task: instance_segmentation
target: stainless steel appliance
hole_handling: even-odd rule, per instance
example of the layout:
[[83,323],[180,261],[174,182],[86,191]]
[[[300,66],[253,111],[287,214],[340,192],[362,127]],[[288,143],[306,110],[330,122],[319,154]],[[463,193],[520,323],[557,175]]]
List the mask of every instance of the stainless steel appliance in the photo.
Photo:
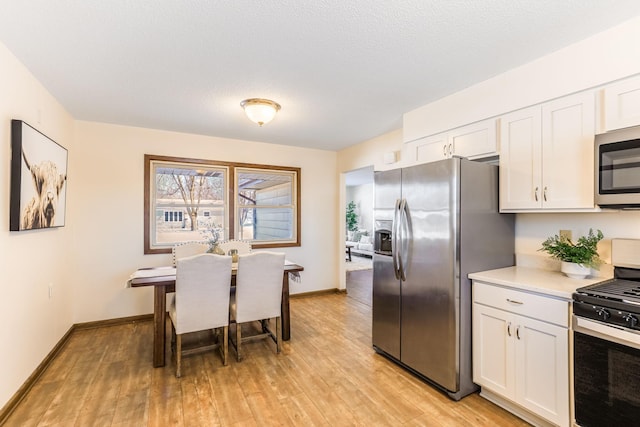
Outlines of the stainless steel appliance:
[[574,365],[574,400],[576,424],[580,426],[637,425],[640,415],[640,240],[612,239],[612,263],[615,267],[613,279],[578,289],[573,295]]
[[603,134],[596,135],[595,140],[595,202],[602,207],[619,208],[640,208],[640,127],[633,127],[613,131]]
[[514,215],[498,214],[498,168],[492,165],[454,158],[407,168],[374,173],[374,213],[377,225],[390,230],[391,252],[374,247],[373,266],[373,345],[376,351],[388,357],[442,389],[453,399],[457,400],[478,389],[472,382],[471,355],[471,285],[467,275],[472,272],[514,265]]
[[393,221],[387,220],[375,220],[374,243],[374,248],[380,253],[388,255],[392,255],[392,234],[391,230],[393,226]]

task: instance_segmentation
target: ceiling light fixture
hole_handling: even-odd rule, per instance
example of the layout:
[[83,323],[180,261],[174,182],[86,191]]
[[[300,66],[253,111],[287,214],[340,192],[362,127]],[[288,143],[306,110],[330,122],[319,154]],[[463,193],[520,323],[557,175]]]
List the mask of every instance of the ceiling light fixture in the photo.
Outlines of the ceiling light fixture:
[[244,99],[240,104],[248,118],[260,126],[273,120],[276,114],[281,108],[279,104],[271,100],[258,98]]

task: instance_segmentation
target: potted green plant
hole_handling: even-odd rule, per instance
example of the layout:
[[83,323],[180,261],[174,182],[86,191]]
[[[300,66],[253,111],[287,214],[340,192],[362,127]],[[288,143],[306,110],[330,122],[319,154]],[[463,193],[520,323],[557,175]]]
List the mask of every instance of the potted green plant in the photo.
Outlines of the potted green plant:
[[347,206],[346,211],[346,224],[347,230],[352,236],[354,232],[358,230],[358,216],[356,212],[356,204],[354,201],[350,201]]
[[549,253],[552,257],[562,261],[561,271],[571,278],[583,278],[590,274],[591,268],[598,269],[602,261],[599,256],[597,250],[597,244],[604,237],[602,232],[599,230],[595,233],[590,229],[588,235],[580,237],[575,244],[565,236],[555,235],[546,239],[539,250]]

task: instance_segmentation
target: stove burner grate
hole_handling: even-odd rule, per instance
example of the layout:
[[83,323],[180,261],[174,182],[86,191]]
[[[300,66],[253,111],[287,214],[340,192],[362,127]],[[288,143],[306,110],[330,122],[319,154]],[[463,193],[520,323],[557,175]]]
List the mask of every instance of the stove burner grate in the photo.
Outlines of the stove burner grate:
[[580,292],[595,296],[614,299],[619,298],[640,303],[640,282],[620,279],[613,279],[607,281],[582,288],[577,290]]

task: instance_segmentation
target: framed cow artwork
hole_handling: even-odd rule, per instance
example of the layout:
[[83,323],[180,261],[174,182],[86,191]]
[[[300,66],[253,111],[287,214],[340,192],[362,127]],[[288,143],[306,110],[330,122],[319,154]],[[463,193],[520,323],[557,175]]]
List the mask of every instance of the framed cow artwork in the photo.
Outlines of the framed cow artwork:
[[66,191],[68,154],[66,149],[22,120],[11,120],[11,140],[12,144],[11,171],[10,231],[18,231],[65,226]]

